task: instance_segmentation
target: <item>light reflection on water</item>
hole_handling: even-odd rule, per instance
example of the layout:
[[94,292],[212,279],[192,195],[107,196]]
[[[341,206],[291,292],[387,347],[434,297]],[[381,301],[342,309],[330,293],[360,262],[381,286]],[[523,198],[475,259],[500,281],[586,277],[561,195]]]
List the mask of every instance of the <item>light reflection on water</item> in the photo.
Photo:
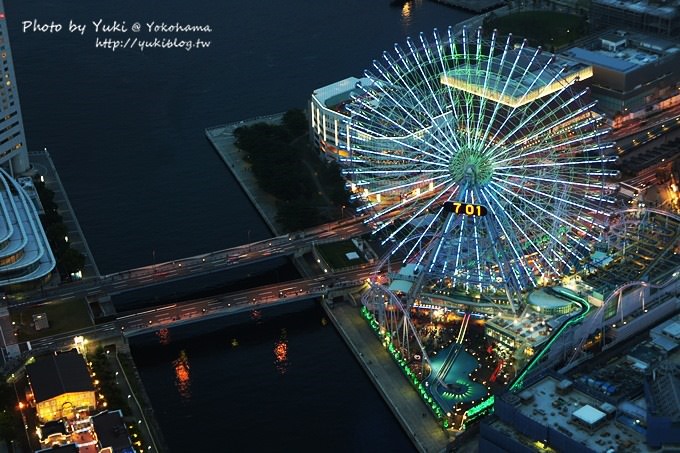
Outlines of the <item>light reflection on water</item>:
[[288,342],[286,329],[282,329],[280,339],[275,342],[274,351],[273,349],[275,360],[275,366],[278,373],[282,375],[286,374],[291,363],[288,360]]
[[403,27],[404,31],[410,31],[411,26],[413,22],[414,16],[415,11],[421,7],[423,0],[397,0],[401,3],[403,3],[401,6],[401,23]]
[[172,362],[175,374],[175,385],[181,397],[187,401],[191,399],[191,392],[190,367],[187,354],[186,354],[185,350],[181,350],[179,357]]
[[169,344],[171,340],[170,332],[168,328],[163,328],[156,332],[156,334],[159,338],[159,343],[164,346]]

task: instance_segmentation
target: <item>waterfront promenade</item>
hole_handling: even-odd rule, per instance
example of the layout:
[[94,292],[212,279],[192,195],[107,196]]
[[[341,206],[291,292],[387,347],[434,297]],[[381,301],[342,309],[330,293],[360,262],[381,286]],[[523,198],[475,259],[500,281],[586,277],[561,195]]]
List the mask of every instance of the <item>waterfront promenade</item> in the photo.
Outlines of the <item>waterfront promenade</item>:
[[62,217],[64,225],[68,228],[68,240],[71,247],[84,255],[85,259],[85,265],[82,271],[83,278],[98,278],[100,273],[68,197],[54,164],[46,148],[44,151],[33,151],[29,152],[29,156],[32,167],[44,178],[44,182],[46,187],[55,193],[54,201],[58,207],[58,212]]
[[340,303],[331,308],[324,304],[327,314],[391,409],[407,434],[421,452],[445,452],[449,441],[448,437],[413,387],[409,383],[397,365],[372,331],[367,323],[361,316],[358,308],[345,303]]
[[275,236],[279,236],[284,229],[276,221],[276,198],[261,190],[248,164],[244,159],[244,153],[235,144],[234,130],[242,126],[251,126],[257,123],[279,123],[283,117],[284,112],[265,116],[208,128],[205,130],[206,136],[225,164],[230,170],[252,203]]

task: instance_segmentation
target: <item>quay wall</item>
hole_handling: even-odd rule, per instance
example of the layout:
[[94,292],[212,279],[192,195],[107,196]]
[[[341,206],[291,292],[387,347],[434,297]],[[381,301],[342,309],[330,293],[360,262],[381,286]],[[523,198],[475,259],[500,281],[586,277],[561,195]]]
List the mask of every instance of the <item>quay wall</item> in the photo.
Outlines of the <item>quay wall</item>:
[[264,221],[275,236],[281,235],[282,227],[276,223],[276,200],[270,195],[260,190],[248,164],[245,163],[241,155],[242,151],[235,145],[234,129],[244,126],[248,126],[262,122],[269,123],[279,123],[285,113],[278,113],[208,128],[205,131],[206,137],[225,164],[230,170]]

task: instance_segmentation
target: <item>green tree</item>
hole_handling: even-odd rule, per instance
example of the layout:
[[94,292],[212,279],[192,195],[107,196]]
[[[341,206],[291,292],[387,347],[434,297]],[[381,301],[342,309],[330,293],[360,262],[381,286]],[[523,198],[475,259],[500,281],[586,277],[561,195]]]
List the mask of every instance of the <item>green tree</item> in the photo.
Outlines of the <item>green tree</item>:
[[308,132],[308,127],[309,127],[307,118],[304,112],[300,109],[291,109],[284,114],[282,121],[283,125],[291,135],[292,138],[296,138]]
[[287,231],[296,231],[321,223],[321,217],[318,210],[314,207],[310,205],[309,200],[305,199],[297,199],[287,202],[282,202],[278,204],[276,219]]
[[85,258],[83,254],[75,250],[68,246],[64,251],[59,258],[59,262],[60,268],[66,275],[69,275],[83,269],[85,262]]

